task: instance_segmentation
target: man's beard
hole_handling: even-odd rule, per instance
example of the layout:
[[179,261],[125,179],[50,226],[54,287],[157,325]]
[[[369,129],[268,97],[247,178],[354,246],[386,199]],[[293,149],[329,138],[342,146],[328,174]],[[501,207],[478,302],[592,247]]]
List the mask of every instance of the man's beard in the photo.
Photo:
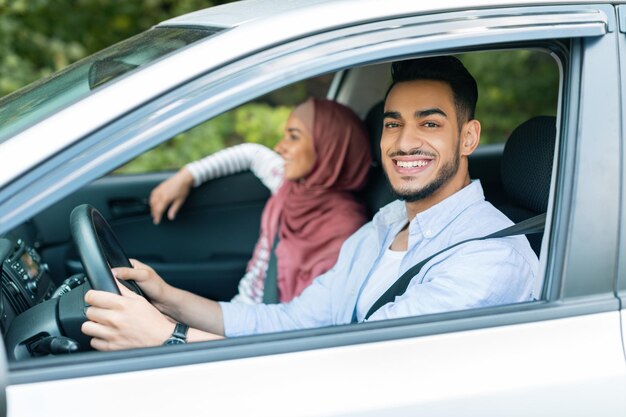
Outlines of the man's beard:
[[458,172],[460,161],[460,152],[457,150],[454,157],[442,166],[436,178],[431,182],[420,189],[416,190],[413,190],[408,187],[405,188],[395,189],[391,183],[387,174],[386,176],[392,192],[396,198],[408,202],[415,202],[429,197],[437,191],[451,179]]

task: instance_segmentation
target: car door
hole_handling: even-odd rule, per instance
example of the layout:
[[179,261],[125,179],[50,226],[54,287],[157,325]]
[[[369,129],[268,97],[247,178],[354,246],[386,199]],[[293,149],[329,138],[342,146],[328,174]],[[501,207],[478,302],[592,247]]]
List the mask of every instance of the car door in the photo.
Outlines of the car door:
[[[246,85],[246,94],[255,95],[297,79],[345,67],[416,55],[500,47],[546,48],[557,57],[562,69],[562,94],[559,112],[559,140],[541,269],[546,281],[542,298],[536,302],[436,315],[232,339],[167,349],[163,347],[111,354],[95,353],[73,358],[51,358],[12,365],[8,396],[10,413],[40,416],[62,408],[63,415],[109,415],[113,413],[168,415],[172,413],[195,415],[211,412],[223,415],[362,415],[591,415],[621,416],[626,408],[626,368],[620,328],[619,301],[615,294],[620,204],[620,117],[614,112],[619,109],[616,19],[614,8],[608,5],[574,6],[485,9],[368,22],[364,27],[348,27],[278,47],[275,55],[252,56],[221,72],[215,72],[154,102],[157,110],[176,103],[192,90],[197,112],[219,113],[245,99],[239,86]],[[116,140],[135,138],[149,126],[168,122],[173,114],[154,114],[142,109],[98,132],[106,149],[116,148]],[[89,180],[124,161],[119,154],[84,170]],[[81,161],[68,160],[67,165],[50,175],[65,178]],[[194,122],[189,118],[176,127],[182,131]],[[58,405],[67,393],[72,393],[71,401]],[[80,156],[92,160],[89,148]],[[156,133],[150,139],[165,140]],[[109,393],[114,400],[101,401]],[[182,100],[181,109],[191,108]]]
[[[626,137],[626,107],[624,103],[626,102],[626,64],[624,61],[624,53],[626,50],[626,6],[621,5],[617,7],[619,22],[619,30],[620,34],[618,39],[620,62],[621,62],[620,69],[621,88],[620,93],[622,115],[621,119],[622,123],[621,134],[621,140],[624,141]],[[623,344],[626,356],[626,275],[625,264],[623,261],[625,254],[623,249],[626,236],[626,231],[624,223],[622,221],[620,231],[620,255],[621,261],[619,265],[618,275],[619,275],[617,290],[621,303],[622,310],[621,311],[622,319],[621,317]],[[622,196],[626,185],[626,179],[622,177]],[[621,215],[624,216],[624,208],[622,206]],[[626,155],[622,153],[622,160],[625,160]]]

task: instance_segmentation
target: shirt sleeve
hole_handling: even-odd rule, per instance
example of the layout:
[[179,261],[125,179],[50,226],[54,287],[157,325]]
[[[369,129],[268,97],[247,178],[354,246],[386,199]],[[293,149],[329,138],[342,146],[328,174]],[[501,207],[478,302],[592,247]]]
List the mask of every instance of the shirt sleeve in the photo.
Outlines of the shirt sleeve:
[[198,186],[203,183],[209,180],[249,170],[262,181],[265,186],[274,194],[281,187],[283,176],[283,160],[276,152],[260,144],[248,143],[244,143],[217,152],[204,158],[186,165],[194,179],[194,186]]
[[424,266],[424,270],[412,281],[404,294],[396,298],[394,302],[386,304],[370,316],[369,320],[380,320],[445,312],[530,301],[533,297],[533,289],[537,273],[538,262],[532,263],[524,257],[512,246],[496,240],[466,243],[444,257],[437,257]]
[[300,296],[287,303],[279,304],[251,304],[220,302],[223,317],[225,337],[230,337],[319,327],[332,325],[330,288],[327,284],[333,279],[334,270],[330,271],[314,280],[312,284],[303,291]]
[[322,327],[337,324],[335,317],[337,313],[333,311],[333,301],[342,300],[345,304],[355,282],[349,279],[355,253],[359,246],[364,240],[366,225],[344,242],[339,254],[337,262],[330,270],[316,278],[300,295],[288,303],[267,305],[261,304],[252,305],[239,303],[220,302],[224,323],[225,336],[229,337],[263,333]]

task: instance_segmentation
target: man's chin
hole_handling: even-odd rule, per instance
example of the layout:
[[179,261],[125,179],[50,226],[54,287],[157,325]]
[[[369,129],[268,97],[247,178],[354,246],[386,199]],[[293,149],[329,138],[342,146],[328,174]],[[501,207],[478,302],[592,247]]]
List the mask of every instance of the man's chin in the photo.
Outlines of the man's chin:
[[450,178],[440,177],[421,187],[416,184],[407,185],[399,187],[390,184],[392,193],[394,194],[396,198],[409,203],[423,200],[430,197],[443,187],[449,179]]

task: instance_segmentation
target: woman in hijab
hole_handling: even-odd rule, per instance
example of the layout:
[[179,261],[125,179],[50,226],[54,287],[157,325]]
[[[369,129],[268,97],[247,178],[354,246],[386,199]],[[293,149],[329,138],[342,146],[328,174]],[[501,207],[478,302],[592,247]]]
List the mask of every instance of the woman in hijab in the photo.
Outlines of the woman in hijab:
[[249,169],[271,190],[272,194],[263,211],[260,236],[234,301],[249,303],[262,303],[267,273],[276,274],[279,302],[287,302],[298,295],[319,275],[331,268],[336,261],[342,242],[366,222],[366,209],[354,197],[352,192],[364,186],[371,163],[371,157],[366,133],[359,119],[349,108],[330,100],[310,99],[295,108],[287,120],[282,138],[273,151],[259,144],[243,144],[219,152],[184,167],[178,173],[155,188],[149,197],[154,223],[158,224],[166,210],[168,218],[172,220],[188,195],[190,188],[211,179]]

